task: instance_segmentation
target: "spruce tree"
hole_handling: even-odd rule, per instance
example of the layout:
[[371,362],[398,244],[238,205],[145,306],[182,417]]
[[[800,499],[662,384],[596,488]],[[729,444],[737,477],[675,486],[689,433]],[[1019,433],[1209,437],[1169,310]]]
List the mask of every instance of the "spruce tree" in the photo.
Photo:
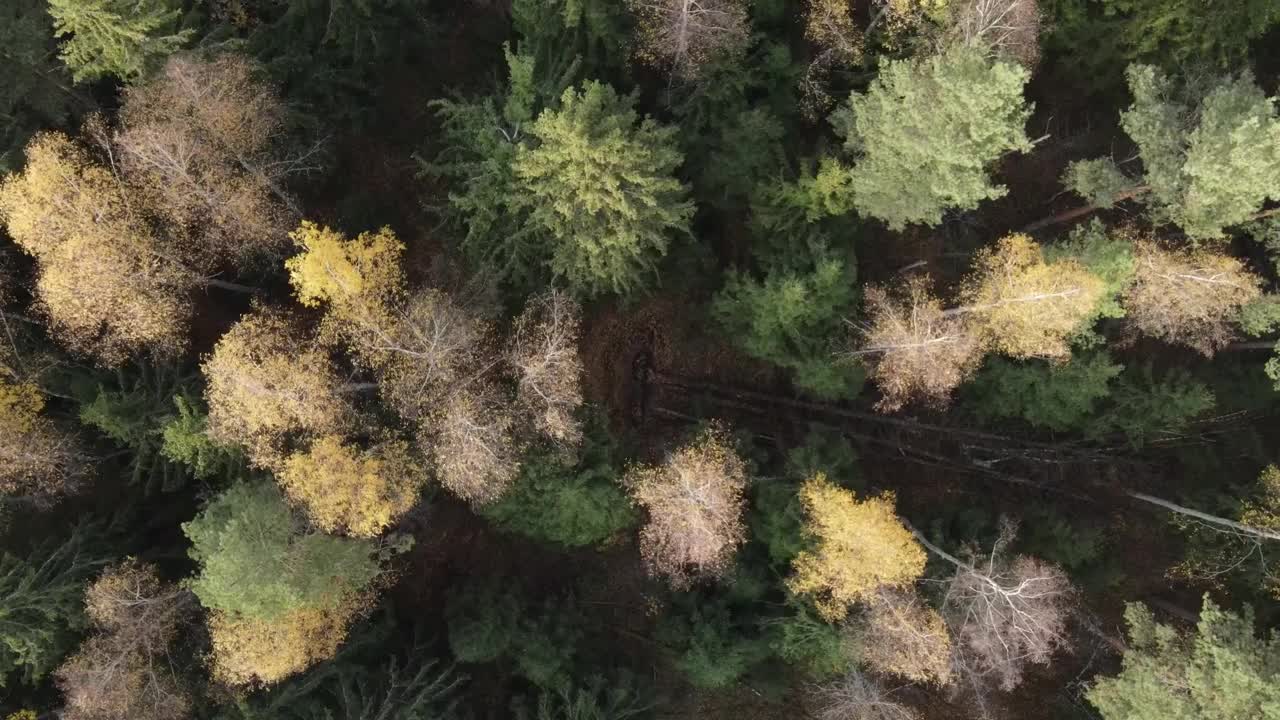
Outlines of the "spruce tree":
[[128,81],[141,77],[152,64],[181,48],[193,34],[191,29],[178,30],[180,6],[170,0],[49,0],[49,11],[53,18],[56,36],[66,38],[60,55],[78,83],[113,75]]

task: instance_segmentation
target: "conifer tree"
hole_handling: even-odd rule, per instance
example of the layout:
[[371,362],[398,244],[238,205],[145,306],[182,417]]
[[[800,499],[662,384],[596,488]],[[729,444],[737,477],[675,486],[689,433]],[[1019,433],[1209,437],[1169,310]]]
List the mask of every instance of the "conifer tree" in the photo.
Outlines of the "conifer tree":
[[177,25],[181,12],[180,6],[170,0],[49,0],[49,11],[53,18],[57,37],[65,37],[61,56],[77,82],[91,81],[111,74],[130,82],[144,74],[152,64],[182,47],[194,33],[192,29],[178,30]]

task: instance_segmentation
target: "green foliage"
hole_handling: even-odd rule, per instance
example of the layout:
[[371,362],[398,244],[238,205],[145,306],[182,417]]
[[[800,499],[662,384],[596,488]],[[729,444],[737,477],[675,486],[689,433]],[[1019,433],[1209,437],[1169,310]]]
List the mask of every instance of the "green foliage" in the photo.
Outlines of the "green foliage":
[[1100,208],[1111,208],[1124,193],[1135,190],[1137,184],[1120,170],[1114,161],[1108,158],[1099,158],[1070,163],[1061,183],[1069,189],[1087,200],[1090,204]]
[[1260,36],[1273,24],[1280,21],[1280,7],[1272,0],[1239,0],[1229,3],[1203,3],[1192,0],[1103,0],[1104,12],[1123,19],[1122,39],[1130,59],[1153,59],[1170,68],[1191,63],[1211,64],[1226,69],[1238,68],[1244,62],[1250,41]]
[[857,451],[844,434],[837,430],[824,426],[812,425],[801,444],[787,451],[783,475],[798,482],[809,479],[820,473],[825,474],[829,480],[844,487],[859,491],[865,486],[859,467]]
[[522,610],[520,597],[493,584],[473,583],[451,588],[446,606],[446,618],[449,644],[455,658],[464,663],[484,663],[494,661],[508,653],[516,633]]
[[778,479],[761,479],[752,485],[753,494],[749,521],[752,540],[764,545],[770,561],[775,567],[787,569],[796,555],[808,546],[803,531],[805,513],[798,497],[797,483]]
[[831,338],[836,337],[855,300],[855,287],[852,268],[836,258],[820,262],[809,274],[784,273],[770,275],[763,281],[757,281],[742,273],[730,273],[722,290],[716,295],[711,308],[712,316],[726,335],[748,355],[791,369],[797,386],[819,397],[833,399],[850,397],[861,388],[862,370],[836,359]]
[[1256,638],[1252,608],[1246,607],[1242,615],[1223,610],[1206,596],[1194,634],[1183,633],[1176,627],[1157,623],[1149,610],[1141,604],[1129,604],[1125,614],[1131,639],[1119,675],[1098,680],[1086,695],[1105,720],[1226,720],[1273,717],[1280,704],[1280,637]]
[[562,602],[549,598],[538,611],[527,614],[522,619],[513,638],[513,657],[517,671],[522,676],[539,687],[550,688],[563,686],[569,682],[578,644],[583,634],[582,619],[571,602]]
[[1100,318],[1123,318],[1125,313],[1120,298],[1134,278],[1135,272],[1132,243],[1125,238],[1109,233],[1101,222],[1095,219],[1090,222],[1073,228],[1066,240],[1046,246],[1044,252],[1045,262],[1053,263],[1072,258],[1081,263],[1090,274],[1102,280],[1104,284],[1104,292],[1094,316],[1086,319],[1082,325],[1089,328]]
[[578,642],[582,635],[581,619],[572,603],[549,598],[539,607],[528,607],[519,591],[494,581],[468,583],[450,590],[445,612],[450,647],[457,660],[466,663],[486,663],[508,658],[512,660],[518,673],[540,687],[555,687],[568,681]]
[[553,239],[549,261],[553,275],[564,280],[575,293],[589,297],[605,292],[626,293],[645,284],[658,259],[665,254],[672,235],[688,235],[693,206],[685,198],[687,188],[672,175],[681,161],[673,128],[663,127],[648,117],[638,121],[633,97],[619,96],[610,86],[590,81],[578,89],[565,90],[558,109],[545,110],[528,130],[538,143],[532,147],[517,147],[514,165],[519,193],[515,198],[533,223]]
[[645,701],[626,676],[608,680],[599,676],[594,676],[579,684],[567,683],[545,690],[539,694],[535,705],[524,698],[518,698],[512,702],[512,710],[516,720],[628,720],[650,716],[653,704]]
[[587,431],[584,443],[572,461],[566,458],[563,450],[549,445],[537,446],[526,455],[514,486],[502,498],[481,508],[479,513],[501,527],[537,540],[559,544],[568,547],[583,547],[604,543],[637,522],[638,516],[625,493],[618,484],[618,469],[613,441],[602,417],[594,414],[586,425]]
[[270,620],[296,609],[329,607],[366,587],[380,572],[373,542],[331,536],[301,530],[279,490],[272,482],[236,484],[212,500],[195,519],[181,526],[192,545],[190,555],[200,566],[199,575],[189,582],[192,589],[205,607]]
[[36,546],[24,558],[0,551],[0,689],[15,675],[20,682],[33,685],[47,675],[75,645],[78,633],[87,625],[83,613],[84,592],[89,581],[110,560],[93,528],[83,525],[73,529],[70,536],[59,542],[49,542]]
[[127,81],[137,80],[152,67],[187,43],[194,33],[191,29],[177,29],[182,7],[173,0],[48,0],[49,12],[53,19],[56,37],[65,38],[60,55],[76,82],[89,81],[112,75]]
[[728,688],[753,667],[770,655],[769,638],[759,634],[748,618],[735,611],[727,597],[706,598],[693,594],[685,597],[663,620],[658,631],[659,640],[676,652],[675,667],[693,686],[705,689]]
[[66,127],[75,111],[89,108],[90,102],[71,86],[72,80],[62,64],[53,59],[56,49],[46,0],[9,0],[0,11],[0,56],[7,69],[4,83],[0,83],[0,175],[21,168],[22,151],[29,137],[38,130]]
[[845,149],[857,159],[848,174],[854,206],[859,213],[885,221],[891,229],[898,230],[910,223],[939,224],[946,209],[975,209],[981,201],[1004,196],[1006,189],[991,183],[987,168],[1008,151],[1028,152],[1032,147],[1023,130],[1032,110],[1021,94],[1029,72],[1020,66],[990,59],[979,50],[958,46],[936,56],[919,59],[886,62],[866,93],[856,94],[831,119],[838,133],[845,138]]
[[829,679],[848,671],[854,660],[853,651],[840,628],[824,621],[803,603],[792,600],[788,604],[792,612],[779,618],[768,621],[766,626],[771,638],[771,648],[778,657],[797,668],[815,680]]
[[246,468],[246,461],[240,449],[215,443],[207,434],[207,412],[200,401],[183,395],[177,395],[173,399],[177,412],[160,428],[162,442],[158,451],[169,461],[185,465],[196,479],[207,479],[217,477],[236,477],[242,475]]
[[1212,409],[1215,404],[1214,394],[1208,386],[1194,379],[1185,370],[1173,369],[1157,379],[1150,365],[1128,369],[1113,389],[1111,396],[1112,404],[1100,417],[1091,432],[1096,437],[1112,432],[1122,433],[1134,447],[1139,447],[1152,437],[1162,433],[1176,433],[1184,429],[1189,422]]

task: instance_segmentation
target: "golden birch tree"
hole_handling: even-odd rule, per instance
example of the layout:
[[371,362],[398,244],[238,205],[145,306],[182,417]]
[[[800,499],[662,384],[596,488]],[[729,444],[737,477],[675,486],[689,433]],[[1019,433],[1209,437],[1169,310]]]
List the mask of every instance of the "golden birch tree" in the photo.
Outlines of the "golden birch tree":
[[86,458],[74,436],[60,430],[42,413],[44,398],[37,386],[25,383],[11,383],[0,377],[0,495],[18,495],[31,497],[43,503],[75,489],[87,470]]
[[507,359],[517,378],[517,404],[540,433],[560,444],[573,447],[581,443],[582,430],[575,414],[583,403],[581,380],[583,366],[578,347],[581,308],[568,294],[557,289],[529,299],[523,312],[517,319],[509,340]]
[[426,477],[423,469],[413,457],[406,442],[394,440],[378,443],[367,449],[361,449],[335,435],[325,435],[314,441],[306,452],[295,453],[286,459],[277,477],[287,496],[301,507],[316,526],[329,533],[339,532],[358,537],[375,537],[413,507]]

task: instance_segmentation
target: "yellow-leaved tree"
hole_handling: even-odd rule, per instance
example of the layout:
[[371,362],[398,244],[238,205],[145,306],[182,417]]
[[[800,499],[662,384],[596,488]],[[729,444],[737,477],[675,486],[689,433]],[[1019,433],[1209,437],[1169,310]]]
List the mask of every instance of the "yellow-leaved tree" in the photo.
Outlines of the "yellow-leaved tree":
[[191,311],[189,293],[202,279],[165,251],[142,211],[111,172],[94,162],[84,149],[60,132],[38,134],[26,148],[27,165],[0,183],[0,218],[19,247],[35,258],[37,268],[36,293],[39,309],[49,318],[54,335],[71,349],[90,354],[106,364],[118,364],[140,349],[163,355],[175,355],[185,347],[185,326]]
[[896,514],[893,493],[887,493],[859,501],[853,492],[832,483],[820,472],[802,486],[800,496],[806,515],[805,532],[815,540],[815,548],[798,553],[793,562],[793,574],[786,584],[793,593],[812,597],[818,611],[826,620],[835,621],[844,618],[851,604],[873,598],[876,590],[907,587],[922,575],[926,561],[926,553]]
[[334,607],[296,609],[271,620],[216,611],[211,612],[208,622],[213,649],[212,658],[212,673],[214,678],[230,685],[272,685],[313,665],[333,657],[345,639],[351,622],[362,610],[363,599],[350,599]]
[[1089,272],[1078,260],[1068,258],[1046,263],[1041,247],[1026,235],[1014,234],[1001,239],[995,246],[982,249],[976,257],[973,270],[966,280],[961,295],[961,307],[955,311],[974,315],[976,327],[992,350],[1016,358],[1065,358],[1070,356],[1070,339],[1096,317],[1105,289],[1103,281]]
[[73,489],[86,470],[85,458],[74,436],[59,430],[42,412],[45,398],[37,387],[28,383],[11,383],[0,377],[0,494],[28,496],[42,503]]
[[346,425],[349,411],[335,367],[327,354],[307,340],[283,312],[256,307],[220,338],[212,353],[205,357],[202,368],[206,381],[205,395],[209,407],[208,430],[210,437],[221,443],[243,446],[255,464],[269,468],[284,456],[283,442],[291,435],[305,433],[318,435],[336,432]]
[[375,537],[415,504],[419,491],[426,479],[424,470],[412,455],[406,442],[394,440],[379,443],[366,450],[345,442],[339,436],[325,435],[313,442],[308,450],[288,456],[277,477],[289,498],[301,506],[314,524],[326,532],[340,532],[359,537]]

